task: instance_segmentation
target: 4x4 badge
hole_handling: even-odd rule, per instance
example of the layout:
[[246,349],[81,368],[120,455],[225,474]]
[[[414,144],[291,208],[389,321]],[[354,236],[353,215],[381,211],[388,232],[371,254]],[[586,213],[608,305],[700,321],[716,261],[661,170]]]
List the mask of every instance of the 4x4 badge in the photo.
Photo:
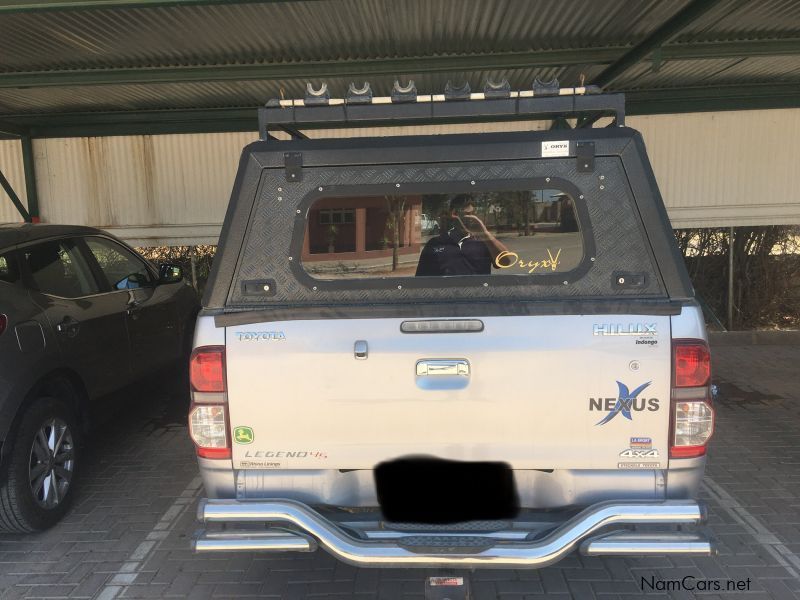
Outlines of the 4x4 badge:
[[234,441],[239,444],[251,444],[254,440],[254,433],[252,428],[245,426],[239,426],[234,429],[233,434]]

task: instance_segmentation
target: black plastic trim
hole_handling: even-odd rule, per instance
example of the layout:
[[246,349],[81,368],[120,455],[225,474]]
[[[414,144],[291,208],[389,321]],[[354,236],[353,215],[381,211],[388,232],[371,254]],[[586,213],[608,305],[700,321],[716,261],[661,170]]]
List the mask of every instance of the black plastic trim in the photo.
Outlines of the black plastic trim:
[[680,314],[682,305],[678,302],[640,298],[634,298],[627,300],[580,300],[517,302],[419,303],[405,304],[382,304],[336,305],[297,307],[282,307],[222,313],[205,312],[214,315],[216,328],[267,322],[302,320],[402,318],[473,318],[511,316],[585,315],[617,314],[632,315],[655,315],[672,316]]

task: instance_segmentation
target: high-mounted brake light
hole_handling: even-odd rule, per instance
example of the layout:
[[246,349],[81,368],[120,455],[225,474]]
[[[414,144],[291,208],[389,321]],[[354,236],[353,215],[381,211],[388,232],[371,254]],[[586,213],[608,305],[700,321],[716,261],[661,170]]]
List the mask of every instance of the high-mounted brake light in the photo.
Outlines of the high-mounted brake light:
[[189,414],[189,434],[196,446],[197,455],[204,458],[223,459],[231,459],[231,448],[228,421],[225,368],[225,346],[204,346],[193,350],[190,360],[190,378],[192,403]]
[[225,391],[225,366],[224,362],[225,350],[224,346],[206,346],[195,349],[192,353],[190,360],[190,382],[193,390],[199,392],[212,392],[220,393]]
[[674,340],[673,345],[673,379],[670,422],[670,458],[690,458],[704,455],[714,429],[714,410],[711,403],[710,378],[710,354],[706,342],[702,340]]

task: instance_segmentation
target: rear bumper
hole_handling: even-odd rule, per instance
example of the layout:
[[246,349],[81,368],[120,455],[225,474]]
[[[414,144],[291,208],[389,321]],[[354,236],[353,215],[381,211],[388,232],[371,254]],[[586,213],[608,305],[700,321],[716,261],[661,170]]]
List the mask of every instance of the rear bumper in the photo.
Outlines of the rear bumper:
[[698,525],[706,519],[704,506],[690,500],[604,502],[593,505],[563,522],[543,536],[522,532],[511,523],[502,529],[453,527],[448,529],[420,526],[418,531],[407,525],[387,537],[385,530],[356,530],[342,525],[305,504],[291,500],[238,501],[203,499],[198,508],[198,519],[203,522],[267,524],[268,528],[211,533],[203,532],[193,542],[195,552],[244,551],[314,551],[319,545],[343,562],[362,567],[538,568],[553,564],[577,548],[585,555],[630,555],[676,554],[709,556],[715,553],[713,542],[702,534],[669,531],[653,533],[599,530],[614,525]]
[[[568,506],[589,506],[611,499],[647,500],[682,499],[696,497],[707,457],[672,459],[668,470],[622,469],[555,469],[551,471],[513,470],[520,506],[533,509],[550,509]],[[231,460],[198,458],[198,462],[207,497],[246,500],[259,500],[265,498],[285,498],[311,505],[320,505],[354,507],[373,507],[379,505],[373,470],[356,470],[344,472],[337,469],[276,469],[272,470],[234,469]]]

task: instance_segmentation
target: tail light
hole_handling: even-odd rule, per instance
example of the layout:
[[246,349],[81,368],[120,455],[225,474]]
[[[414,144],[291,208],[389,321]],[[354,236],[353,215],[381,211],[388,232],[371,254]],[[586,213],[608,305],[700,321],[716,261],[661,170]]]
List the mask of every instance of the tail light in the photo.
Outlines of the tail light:
[[225,346],[204,346],[193,350],[190,360],[190,381],[192,401],[189,414],[189,433],[196,447],[197,455],[204,458],[227,459],[231,458],[231,447],[229,434],[225,369]]
[[714,410],[712,405],[710,385],[710,354],[706,342],[699,340],[674,340],[673,345],[673,378],[671,396],[671,430],[670,458],[686,458],[702,456],[706,453],[707,444],[713,434],[714,426]]
[[686,341],[676,341],[673,346],[674,366],[674,387],[679,388],[708,386],[710,380],[710,354],[706,342],[690,340]]
[[195,349],[190,357],[190,382],[193,391],[207,393],[225,393],[225,366],[224,362],[225,352],[224,346],[206,346]]
[[1,313],[0,314],[0,335],[2,335],[7,327],[8,319],[6,315]]

